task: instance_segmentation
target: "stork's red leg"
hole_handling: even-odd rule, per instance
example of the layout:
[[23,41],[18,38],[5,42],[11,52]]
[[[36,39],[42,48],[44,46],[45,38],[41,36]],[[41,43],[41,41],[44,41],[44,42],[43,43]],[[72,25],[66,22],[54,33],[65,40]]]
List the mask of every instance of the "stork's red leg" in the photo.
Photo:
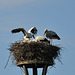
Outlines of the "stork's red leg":
[[51,45],[52,43],[52,38],[51,40]]
[[50,41],[49,39],[49,43],[50,45]]

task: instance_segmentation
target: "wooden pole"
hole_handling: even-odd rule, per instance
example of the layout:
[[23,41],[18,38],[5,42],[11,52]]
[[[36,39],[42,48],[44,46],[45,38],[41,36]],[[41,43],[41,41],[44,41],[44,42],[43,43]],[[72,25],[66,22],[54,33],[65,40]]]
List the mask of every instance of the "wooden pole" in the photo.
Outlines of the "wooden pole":
[[33,67],[33,75],[37,75],[37,67]]
[[28,72],[27,68],[24,64],[23,66],[23,70],[24,68],[25,75],[29,75]]
[[45,65],[43,68],[42,75],[46,75],[48,65]]

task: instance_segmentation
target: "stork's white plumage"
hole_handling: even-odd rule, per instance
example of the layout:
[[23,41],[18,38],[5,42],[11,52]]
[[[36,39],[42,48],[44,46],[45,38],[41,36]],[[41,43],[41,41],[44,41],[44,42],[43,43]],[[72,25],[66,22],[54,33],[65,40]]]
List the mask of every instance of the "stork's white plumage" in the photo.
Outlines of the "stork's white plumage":
[[23,40],[23,42],[32,41],[28,38],[24,37]]
[[[29,39],[33,37],[34,38],[35,38],[34,35],[37,34],[37,30],[36,27],[32,27],[27,33],[26,30],[24,28],[20,28],[14,29],[10,32],[15,33],[17,33],[21,31],[23,32],[24,36],[24,38],[22,38],[26,40],[27,37]],[[31,35],[31,33],[32,33],[32,34]]]
[[39,42],[37,41],[42,42],[47,42],[49,45],[50,43],[51,42],[42,36],[38,36],[32,41]]
[[60,40],[60,37],[53,31],[48,31],[46,28],[44,34],[47,38],[51,39],[51,45],[52,43],[52,39],[56,39]]

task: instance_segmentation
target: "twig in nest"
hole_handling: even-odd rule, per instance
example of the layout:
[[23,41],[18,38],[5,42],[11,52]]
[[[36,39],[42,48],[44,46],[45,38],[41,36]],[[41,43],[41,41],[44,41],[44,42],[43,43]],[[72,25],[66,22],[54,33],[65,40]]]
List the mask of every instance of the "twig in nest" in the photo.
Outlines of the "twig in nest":
[[5,69],[7,67],[10,57],[12,53],[11,52],[8,58],[7,62],[4,68]]

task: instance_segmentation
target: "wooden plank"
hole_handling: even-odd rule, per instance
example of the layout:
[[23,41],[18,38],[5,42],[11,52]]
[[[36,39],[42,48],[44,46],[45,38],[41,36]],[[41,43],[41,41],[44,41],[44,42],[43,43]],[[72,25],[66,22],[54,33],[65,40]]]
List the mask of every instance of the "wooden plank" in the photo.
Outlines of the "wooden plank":
[[45,65],[43,68],[42,75],[46,75],[47,70],[48,66],[49,65]]
[[25,75],[29,75],[28,72],[27,68],[24,64],[23,66],[23,70],[24,68]]
[[37,75],[37,67],[33,67],[33,75]]

